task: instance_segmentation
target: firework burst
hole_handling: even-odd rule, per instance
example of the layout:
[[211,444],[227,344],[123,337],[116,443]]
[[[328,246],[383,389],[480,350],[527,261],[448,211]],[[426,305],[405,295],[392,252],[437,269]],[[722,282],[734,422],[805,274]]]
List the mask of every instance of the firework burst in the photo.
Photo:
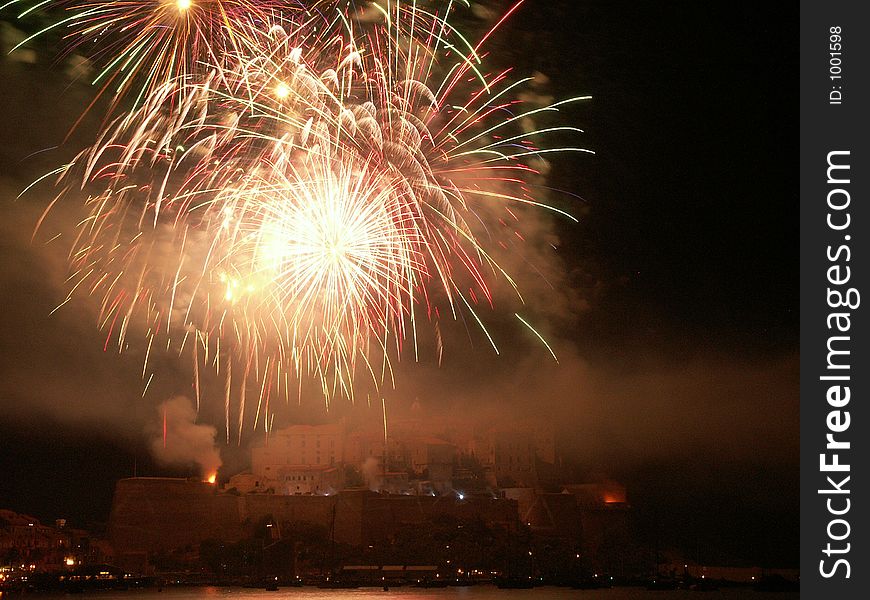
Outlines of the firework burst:
[[[306,8],[294,3],[229,1],[116,2],[69,2],[74,39],[104,36],[103,51],[127,57],[107,63],[100,77],[120,78],[119,94],[138,81],[136,105],[107,125],[98,141],[61,171],[65,193],[83,188],[88,209],[71,252],[70,295],[83,291],[101,299],[100,325],[122,350],[130,333],[144,324],[147,347],[143,376],[149,377],[148,357],[156,345],[191,353],[197,373],[201,364],[210,364],[226,377],[227,434],[232,389],[239,389],[239,428],[245,409],[245,389],[258,385],[256,421],[270,425],[269,399],[276,393],[288,398],[307,376],[318,380],[324,397],[354,396],[354,375],[365,372],[376,387],[392,376],[391,360],[401,356],[404,342],[411,341],[416,355],[418,321],[432,322],[441,356],[439,317],[467,313],[499,352],[476,307],[493,304],[492,279],[504,280],[520,295],[518,287],[480,240],[491,239],[491,214],[524,205],[570,215],[537,199],[531,190],[537,156],[558,149],[540,149],[532,142],[548,132],[575,128],[526,129],[530,116],[581,98],[526,109],[514,98],[516,89],[528,80],[510,81],[510,70],[487,73],[479,52],[490,31],[474,47],[447,21],[453,2],[440,13],[416,3],[373,4],[362,14],[343,3],[315,2]],[[515,316],[553,353],[528,320]]]

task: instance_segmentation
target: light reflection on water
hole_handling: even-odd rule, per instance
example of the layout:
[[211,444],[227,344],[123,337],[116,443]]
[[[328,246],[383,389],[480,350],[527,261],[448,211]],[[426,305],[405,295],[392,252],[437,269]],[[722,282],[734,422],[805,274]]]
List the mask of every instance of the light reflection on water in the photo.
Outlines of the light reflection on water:
[[[597,590],[575,590],[564,588],[544,587],[527,590],[503,590],[487,585],[468,587],[453,587],[437,589],[425,589],[410,587],[399,587],[384,591],[380,588],[365,588],[341,590],[332,590],[312,588],[285,588],[273,591],[233,587],[199,587],[169,588],[162,592],[151,589],[85,594],[79,597],[94,597],[103,600],[221,600],[225,598],[236,600],[346,600],[366,598],[413,600],[435,599],[484,600],[499,598],[543,600],[563,600],[576,598],[582,600],[767,600],[798,600],[799,593],[764,593],[742,588],[727,588],[715,591],[701,592],[686,590],[664,591],[649,591],[643,588],[632,587]],[[69,600],[71,596],[53,596]]]

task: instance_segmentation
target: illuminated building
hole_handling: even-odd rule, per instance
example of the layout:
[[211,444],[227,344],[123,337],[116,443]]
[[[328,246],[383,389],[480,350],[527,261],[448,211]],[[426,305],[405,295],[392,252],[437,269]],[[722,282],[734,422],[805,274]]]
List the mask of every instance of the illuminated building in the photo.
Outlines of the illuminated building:
[[274,481],[274,493],[289,494],[325,494],[337,492],[341,488],[342,480],[341,474],[338,468],[329,466],[298,465],[278,467],[277,475]]
[[268,443],[252,448],[252,474],[269,479],[275,479],[279,469],[289,466],[335,466],[344,463],[344,444],[345,434],[343,424],[328,424],[326,425],[294,425],[271,432]]
[[533,487],[537,485],[536,458],[534,438],[532,431],[515,428],[494,428],[485,434],[476,456],[483,466],[489,468],[495,477],[497,484],[501,487]]

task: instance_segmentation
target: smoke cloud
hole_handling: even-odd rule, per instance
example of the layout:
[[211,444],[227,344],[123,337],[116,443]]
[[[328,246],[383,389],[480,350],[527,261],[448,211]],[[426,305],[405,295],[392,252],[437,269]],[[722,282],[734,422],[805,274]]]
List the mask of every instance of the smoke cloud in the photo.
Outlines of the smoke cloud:
[[360,470],[364,480],[371,490],[376,491],[380,489],[383,483],[382,479],[381,470],[379,467],[377,459],[373,457],[368,457],[363,463]]
[[158,413],[162,422],[161,435],[152,439],[151,448],[154,457],[162,464],[174,466],[199,466],[204,477],[212,476],[222,464],[220,453],[215,443],[217,429],[210,425],[196,423],[197,413],[191,400],[183,396],[176,396],[162,403],[158,408]]
[[[357,403],[382,395],[393,406],[418,400],[434,413],[452,412],[486,424],[496,416],[545,417],[559,424],[568,457],[604,469],[656,459],[675,460],[708,451],[725,461],[764,456],[764,460],[792,464],[797,458],[798,355],[793,351],[753,357],[723,340],[722,331],[702,332],[706,343],[690,350],[670,341],[668,334],[685,326],[658,315],[651,317],[629,296],[620,303],[601,295],[624,284],[618,273],[596,268],[595,260],[610,264],[594,251],[590,262],[572,254],[574,238],[586,238],[585,221],[565,227],[565,219],[533,207],[513,206],[509,215],[496,202],[476,207],[481,227],[472,224],[495,260],[517,283],[523,300],[499,272],[489,273],[495,306],[481,300],[475,308],[500,353],[461,304],[455,317],[446,310],[430,324],[419,323],[380,390],[372,391],[371,379],[358,372]],[[92,99],[93,90],[36,67],[27,70],[0,61],[1,80],[13,92],[0,97],[0,107],[9,122],[29,123],[27,137],[10,128],[0,134],[0,361],[0,407],[10,428],[29,422],[112,434],[137,449],[146,444],[163,465],[198,465],[207,473],[221,464],[213,424],[222,427],[223,385],[203,379],[199,420],[190,400],[177,394],[192,393],[190,366],[175,354],[154,352],[148,362],[156,377],[143,395],[144,336],[128,335],[126,347],[106,346],[106,332],[98,330],[97,300],[78,295],[66,304],[69,239],[80,216],[81,198],[70,198],[56,204],[33,240],[34,228],[55,192],[48,180],[15,201],[17,194],[32,181],[62,164],[94,136],[99,109],[89,114],[66,145],[55,147]],[[275,427],[309,417],[327,420],[320,388],[305,381],[298,402],[272,403]],[[581,218],[585,206],[535,187],[535,199],[549,201]],[[173,398],[158,408],[158,432],[142,437],[143,423],[154,422],[155,399]],[[558,365],[538,338],[515,315],[532,324],[558,355]],[[243,435],[238,453],[261,431]],[[243,419],[246,432],[255,419],[250,407]],[[528,94],[550,94],[543,81]],[[166,448],[161,434],[164,408],[167,416]],[[544,185],[547,164],[535,163]],[[226,447],[224,458],[245,465]],[[733,329],[747,329],[739,313]],[[348,407],[349,402],[334,402],[330,411]],[[599,331],[617,333],[588,342]],[[633,317],[629,325],[620,324],[625,315]]]

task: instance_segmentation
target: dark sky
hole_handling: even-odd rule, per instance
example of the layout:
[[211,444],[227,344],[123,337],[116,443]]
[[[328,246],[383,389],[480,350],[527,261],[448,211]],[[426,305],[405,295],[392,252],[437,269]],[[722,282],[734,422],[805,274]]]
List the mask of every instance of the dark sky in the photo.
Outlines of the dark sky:
[[[558,97],[591,93],[593,101],[566,110],[562,118],[586,130],[583,142],[596,157],[554,157],[551,185],[583,196],[571,206],[582,218],[579,225],[554,224],[565,289],[553,328],[564,359],[559,370],[528,378],[546,358],[519,344],[496,361],[479,344],[447,356],[443,368],[407,372],[396,395],[419,395],[435,406],[439,402],[505,406],[529,411],[528,397],[537,391],[536,406],[561,418],[566,446],[586,471],[623,479],[648,540],[664,534],[671,545],[717,560],[794,564],[797,560],[798,311],[797,122],[797,9],[784,13],[778,3],[529,0],[513,23],[491,46],[492,53],[518,65],[519,75],[536,70],[550,77],[549,92]],[[128,397],[141,389],[136,358],[105,354],[92,318],[74,306],[62,316],[46,316],[63,296],[55,285],[63,258],[29,245],[30,231],[50,192],[13,203],[14,194],[46,166],[59,164],[88,134],[87,124],[65,148],[30,157],[30,153],[56,145],[87,103],[89,90],[68,81],[57,66],[0,63],[0,107],[8,124],[0,135],[0,187],[3,225],[0,258],[0,505],[50,519],[65,515],[82,523],[106,520],[114,479],[131,474],[135,459],[142,473],[167,473],[148,457],[145,431],[159,398],[149,405]]]

